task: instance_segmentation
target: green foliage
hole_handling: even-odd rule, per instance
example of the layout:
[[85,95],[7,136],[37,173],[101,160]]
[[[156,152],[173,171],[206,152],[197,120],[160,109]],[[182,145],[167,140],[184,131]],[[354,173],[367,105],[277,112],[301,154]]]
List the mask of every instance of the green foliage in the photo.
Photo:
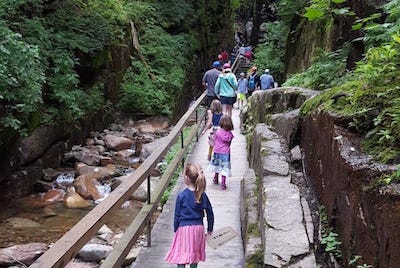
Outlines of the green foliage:
[[317,90],[323,90],[341,84],[346,78],[346,69],[345,69],[347,53],[348,49],[343,49],[332,52],[326,52],[321,49],[317,49],[316,54],[313,60],[312,64],[305,72],[292,75],[287,80],[283,85],[286,86],[300,86]]
[[354,256],[353,256],[351,260],[350,259],[348,263],[350,267],[363,268],[372,268],[372,266],[364,263],[365,264],[356,264],[359,263],[362,259],[362,257],[358,255]]
[[270,22],[265,24],[266,29],[267,33],[267,36],[264,41],[263,39],[257,47],[255,54],[255,59],[252,63],[257,66],[261,69],[270,69],[276,81],[283,81],[284,77],[285,68],[284,64],[285,42],[286,40],[281,37],[286,35],[288,32],[288,27],[281,22],[277,21],[278,22]]
[[123,36],[122,25],[127,25],[127,16],[120,1],[92,1],[74,0],[45,2],[41,0],[6,0],[0,2],[0,34],[1,38],[0,49],[0,100],[3,104],[0,112],[1,132],[6,128],[10,128],[22,135],[32,130],[34,126],[52,124],[62,121],[72,122],[101,109],[105,109],[108,105],[104,98],[100,88],[84,90],[80,86],[80,79],[76,71],[80,63],[76,55],[84,53],[94,58],[105,50],[111,43],[119,40]]
[[308,1],[304,0],[293,1],[291,0],[280,0],[278,3],[278,10],[279,20],[282,21],[285,26],[285,27],[289,28],[290,24],[291,24],[294,17],[299,15],[304,11]]
[[[334,14],[339,15],[354,15],[354,13],[349,11],[351,10],[347,7],[338,8],[336,5],[346,2],[346,0],[311,0],[310,4],[307,8],[306,6],[306,11],[303,16],[307,18],[309,20],[326,20],[328,21],[332,19],[332,15]],[[334,4],[333,6],[331,5]]]
[[265,267],[264,262],[264,255],[262,250],[257,250],[254,254],[250,255],[246,260],[245,268],[261,268]]
[[44,66],[40,63],[39,51],[38,47],[24,42],[20,34],[15,33],[0,23],[0,104],[0,132],[6,128],[10,128],[16,131],[21,131],[21,135],[26,132],[30,114],[38,109],[38,107],[42,102],[42,94],[41,89],[42,85],[45,81],[44,70]]
[[[358,19],[353,26],[353,29],[359,30],[360,28],[365,34],[362,39],[368,48],[376,47],[380,46],[385,43],[389,43],[394,35],[399,35],[400,29],[400,0],[393,0],[383,5],[383,9],[384,13],[377,13],[373,14],[366,18]],[[382,23],[383,19],[385,21]]]
[[[182,93],[183,85],[185,81],[186,69],[186,59],[190,54],[192,47],[188,41],[190,40],[189,35],[184,33],[173,35],[169,34],[165,29],[157,25],[156,17],[148,16],[146,25],[141,26],[138,30],[142,33],[140,39],[141,50],[144,57],[150,68],[144,66],[142,62],[132,59],[132,67],[126,72],[122,86],[122,92],[119,104],[120,109],[129,113],[141,113],[147,115],[153,115],[158,114],[171,115]],[[144,5],[141,8],[154,10],[156,15],[161,6],[155,5],[152,7]],[[183,5],[184,10],[179,11],[183,14],[190,11],[189,6]],[[166,26],[171,26],[171,23]]]
[[320,208],[321,235],[322,237],[320,243],[325,246],[325,250],[327,253],[331,253],[337,258],[341,258],[342,254],[341,253],[340,247],[341,243],[338,239],[338,234],[334,232],[333,231],[332,227],[329,226],[326,208],[322,206]]
[[[163,195],[160,200],[161,204],[165,204],[168,200],[171,193],[171,192],[175,186],[178,179],[182,171],[182,166],[178,166],[178,167],[173,176],[167,188],[164,192]],[[171,163],[175,156],[181,148],[181,141],[179,138],[176,143],[172,146],[166,155],[165,154],[164,160],[167,164],[167,165]],[[190,131],[190,127],[186,127],[182,130],[183,132],[183,139],[187,139],[186,138]]]

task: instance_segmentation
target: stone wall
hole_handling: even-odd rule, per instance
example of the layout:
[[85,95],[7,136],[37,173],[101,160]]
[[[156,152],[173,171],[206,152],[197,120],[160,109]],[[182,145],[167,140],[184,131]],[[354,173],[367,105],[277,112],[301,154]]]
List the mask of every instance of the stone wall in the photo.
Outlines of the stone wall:
[[371,158],[360,153],[360,139],[345,129],[335,124],[335,116],[330,114],[314,112],[303,120],[301,146],[304,152],[305,169],[308,177],[311,181],[322,205],[326,207],[330,224],[339,235],[342,246],[343,264],[347,266],[347,261],[357,255],[362,256],[362,262],[371,265],[376,268],[382,268],[399,267],[400,253],[399,249],[400,241],[400,187],[396,185],[381,187],[374,187],[373,181],[380,177],[384,172],[396,170],[394,166],[387,166],[373,162]]

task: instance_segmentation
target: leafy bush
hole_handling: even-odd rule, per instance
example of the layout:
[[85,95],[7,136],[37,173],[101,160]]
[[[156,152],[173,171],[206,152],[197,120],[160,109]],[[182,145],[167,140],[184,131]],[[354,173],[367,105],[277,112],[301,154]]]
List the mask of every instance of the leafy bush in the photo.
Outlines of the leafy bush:
[[285,37],[288,31],[288,27],[281,22],[277,21],[278,22],[270,22],[265,25],[267,33],[266,38],[260,42],[260,43],[257,47],[253,64],[263,69],[270,69],[276,81],[283,81],[284,77],[285,69],[284,63],[285,49],[285,45],[286,39],[281,37]]
[[[69,122],[80,119],[87,115],[107,106],[107,103],[98,89],[87,91],[79,87],[80,79],[75,69],[80,64],[77,57],[77,53],[86,54],[95,58],[97,54],[101,53],[113,42],[117,42],[123,35],[122,25],[127,25],[127,17],[121,2],[108,0],[104,1],[92,1],[74,0],[45,2],[40,0],[5,0],[0,3],[0,33],[1,37],[0,50],[0,70],[1,88],[0,99],[3,104],[0,112],[1,132],[5,128],[11,128],[20,134],[26,134],[28,130],[32,130],[32,124],[54,124],[61,120]],[[32,121],[32,115],[37,119]]]
[[341,84],[346,78],[346,72],[345,65],[346,63],[347,49],[340,50],[333,52],[326,52],[320,49],[317,49],[315,57],[312,64],[305,72],[292,75],[287,80],[283,85],[286,86],[300,86],[317,90],[323,90]]
[[0,131],[9,128],[25,133],[27,130],[30,114],[37,110],[42,102],[42,96],[41,87],[45,81],[44,68],[40,61],[39,50],[37,46],[30,45],[23,41],[21,35],[13,32],[0,23],[0,104]]
[[[141,52],[148,66],[134,58],[132,60],[132,66],[125,74],[124,80],[122,84],[122,91],[119,103],[119,108],[124,111],[130,113],[140,113],[146,115],[153,115],[158,114],[171,115],[182,93],[186,72],[187,58],[190,54],[192,47],[189,42],[190,38],[188,34],[182,33],[174,35],[170,34],[164,29],[157,25],[157,16],[160,6],[154,5],[152,8],[147,5],[141,5],[143,9],[154,11],[153,15],[146,17],[147,23],[139,27]],[[184,5],[185,11],[188,7]],[[168,23],[168,27],[172,26]]]

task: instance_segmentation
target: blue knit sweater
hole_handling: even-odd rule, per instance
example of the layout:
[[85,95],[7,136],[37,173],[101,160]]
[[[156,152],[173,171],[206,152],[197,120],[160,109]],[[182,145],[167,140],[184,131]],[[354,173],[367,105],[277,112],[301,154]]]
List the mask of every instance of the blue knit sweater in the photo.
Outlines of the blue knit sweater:
[[207,231],[212,233],[214,224],[214,216],[211,204],[206,193],[203,193],[199,204],[195,202],[195,197],[194,192],[187,188],[178,194],[176,201],[175,209],[174,224],[174,232],[177,232],[178,227],[192,225],[203,225],[204,210],[206,212],[207,218]]

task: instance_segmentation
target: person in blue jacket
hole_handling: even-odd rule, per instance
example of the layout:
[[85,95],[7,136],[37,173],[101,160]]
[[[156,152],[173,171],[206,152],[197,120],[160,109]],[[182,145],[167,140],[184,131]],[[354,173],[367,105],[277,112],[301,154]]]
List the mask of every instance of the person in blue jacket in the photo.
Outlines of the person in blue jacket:
[[185,168],[184,179],[187,188],[178,194],[176,199],[174,219],[174,238],[170,248],[165,258],[166,262],[177,264],[177,268],[183,268],[187,263],[192,268],[197,268],[198,262],[205,261],[206,257],[205,250],[206,236],[203,224],[203,219],[206,212],[207,220],[207,233],[211,236],[214,225],[214,216],[211,204],[205,192],[206,184],[206,180],[202,168],[198,165],[188,163]]

